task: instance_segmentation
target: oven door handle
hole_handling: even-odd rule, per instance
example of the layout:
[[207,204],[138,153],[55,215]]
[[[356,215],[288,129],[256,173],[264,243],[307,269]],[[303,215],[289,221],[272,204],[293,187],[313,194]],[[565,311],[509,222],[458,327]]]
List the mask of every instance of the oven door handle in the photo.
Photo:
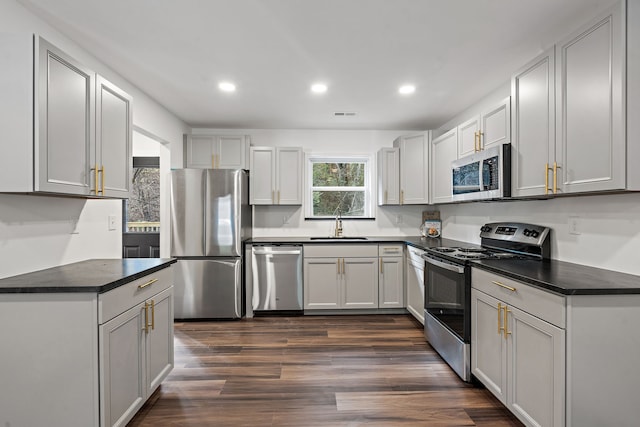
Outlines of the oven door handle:
[[422,255],[422,258],[428,263],[441,268],[454,272],[461,274],[464,274],[464,266],[458,266],[447,263],[440,261],[437,260],[427,255]]

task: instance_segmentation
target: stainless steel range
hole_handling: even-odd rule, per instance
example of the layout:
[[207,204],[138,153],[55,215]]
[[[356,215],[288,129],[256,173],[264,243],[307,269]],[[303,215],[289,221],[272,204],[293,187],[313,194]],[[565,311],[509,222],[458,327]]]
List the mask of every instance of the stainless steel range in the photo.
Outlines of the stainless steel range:
[[480,228],[481,246],[464,244],[459,246],[426,248],[423,257],[425,262],[425,336],[431,345],[464,381],[470,381],[470,334],[471,328],[470,321],[471,265],[474,260],[487,259],[505,260],[524,259],[548,259],[550,255],[550,228],[531,224],[502,222],[486,224]]

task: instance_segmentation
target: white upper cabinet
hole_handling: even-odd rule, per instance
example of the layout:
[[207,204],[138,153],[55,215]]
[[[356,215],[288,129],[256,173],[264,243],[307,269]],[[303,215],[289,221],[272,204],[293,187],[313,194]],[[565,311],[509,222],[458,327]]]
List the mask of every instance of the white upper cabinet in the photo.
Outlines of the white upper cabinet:
[[247,157],[249,151],[250,141],[250,137],[245,135],[230,135],[232,136],[218,135],[192,134],[187,136],[186,153],[186,167],[191,168],[210,169],[208,168],[231,169],[247,169],[248,164]]
[[624,65],[625,47],[623,41],[625,37],[625,29],[620,4],[601,17],[557,44],[556,52],[556,124],[556,178],[554,182],[559,192],[568,193],[624,189],[626,185],[625,120]]
[[490,108],[489,108],[458,126],[458,157],[460,158],[473,153],[479,151],[501,144],[509,143],[511,140],[510,96]]
[[128,197],[131,164],[132,112],[132,98],[127,94],[42,38],[26,34],[19,35],[3,34],[0,38],[0,55],[8,60],[3,65],[3,80],[0,85],[3,95],[0,99],[0,123],[5,137],[0,144],[0,192],[36,192],[95,197]]
[[394,142],[394,147],[398,147],[400,151],[400,204],[429,204],[429,148],[430,132],[426,132],[415,135],[397,138]]
[[400,150],[397,146],[392,148],[383,148],[378,151],[377,156],[378,190],[378,205],[400,205]]
[[432,144],[431,167],[431,203],[435,204],[440,203],[447,203],[452,201],[452,174],[451,163],[458,158],[458,138],[457,127],[433,140]]
[[98,166],[92,161],[95,157],[94,146],[94,107],[95,73],[44,40],[39,39],[38,62],[39,66],[37,82],[38,102],[37,110],[39,123],[38,136],[35,140],[35,191],[40,191],[80,195],[97,194],[100,190],[98,182],[92,183],[90,171]]
[[303,159],[302,147],[250,147],[250,204],[257,205],[302,205]]
[[478,151],[478,137],[480,130],[480,116],[477,116],[463,123],[457,127],[458,137],[458,157],[463,157]]
[[99,165],[100,191],[102,195],[116,197],[127,197],[130,189],[132,162],[132,97],[99,75],[96,78],[96,160],[95,167]]
[[513,134],[512,151],[512,196],[517,197],[542,195],[548,192],[548,177],[547,172],[549,165],[553,165],[555,153],[555,50],[552,48],[527,64],[512,77],[511,89],[514,106],[512,113]]

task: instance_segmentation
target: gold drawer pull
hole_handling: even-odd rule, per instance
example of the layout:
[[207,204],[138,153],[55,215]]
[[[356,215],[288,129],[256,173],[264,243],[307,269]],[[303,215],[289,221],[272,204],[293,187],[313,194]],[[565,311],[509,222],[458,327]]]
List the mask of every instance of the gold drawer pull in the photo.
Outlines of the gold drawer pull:
[[509,286],[506,285],[500,282],[496,281],[492,281],[492,283],[496,285],[509,290],[513,292],[516,292],[516,288]]
[[139,289],[142,289],[149,286],[158,281],[158,279],[152,279],[147,282],[143,284],[139,285],[138,286]]

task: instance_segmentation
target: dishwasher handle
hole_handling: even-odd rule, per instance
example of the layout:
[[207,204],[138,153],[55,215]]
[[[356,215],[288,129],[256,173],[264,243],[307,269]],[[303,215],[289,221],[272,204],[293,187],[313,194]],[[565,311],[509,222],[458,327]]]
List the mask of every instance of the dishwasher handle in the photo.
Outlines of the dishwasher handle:
[[301,254],[301,250],[280,251],[262,250],[255,250],[254,248],[253,253],[257,255],[299,255]]

